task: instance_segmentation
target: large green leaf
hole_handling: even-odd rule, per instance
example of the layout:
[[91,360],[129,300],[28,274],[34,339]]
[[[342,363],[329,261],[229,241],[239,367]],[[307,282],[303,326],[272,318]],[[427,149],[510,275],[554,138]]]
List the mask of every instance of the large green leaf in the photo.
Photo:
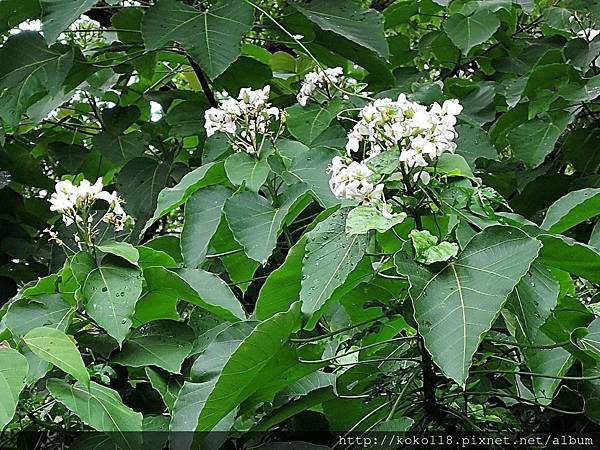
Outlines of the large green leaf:
[[260,380],[271,378],[274,374],[264,373],[263,369],[285,344],[290,334],[299,327],[299,305],[295,304],[287,312],[279,313],[260,323],[238,323],[223,331],[213,343],[209,345],[203,354],[207,364],[202,366],[204,371],[195,375],[206,381],[199,383],[186,383],[175,404],[171,431],[196,431],[201,432],[210,431],[238,405],[260,387]]
[[46,40],[49,44],[53,44],[62,32],[68,28],[71,24],[98,2],[98,0],[41,0],[42,20],[42,29]]
[[364,235],[358,235],[348,236],[345,231],[346,221],[350,208],[345,208],[337,211],[308,233],[302,270],[302,276],[300,296],[303,314],[309,318],[308,328],[314,327],[323,310],[336,288],[342,285],[348,276],[356,267],[364,255],[369,239]]
[[549,231],[557,233],[561,233],[571,228],[576,225],[600,214],[600,188],[591,188],[574,191],[562,197],[551,205],[548,209],[541,227]]
[[307,4],[295,4],[296,9],[323,30],[333,32],[359,45],[375,52],[386,59],[389,55],[389,51],[383,28],[384,20],[383,15],[372,9],[366,9],[349,0],[315,0]]
[[234,0],[220,0],[207,10],[203,12],[180,1],[172,0],[159,0],[155,5],[146,11],[142,25],[142,32],[147,50],[153,50],[165,45],[170,41],[179,42],[202,69],[212,80],[222,73],[236,60],[240,53],[240,42],[242,38],[253,26],[254,12],[253,8],[245,2]]
[[52,396],[80,418],[86,424],[99,431],[108,433],[111,438],[118,445],[120,449],[135,450],[142,448],[142,414],[134,411],[124,404],[116,391],[92,381],[89,388],[80,383],[70,384],[58,379],[50,379],[47,384],[47,388]]
[[23,32],[12,36],[0,47],[0,60],[4,61],[0,70],[0,88],[1,96],[0,117],[9,124],[16,125],[22,113],[34,103],[34,99],[39,100],[45,96],[51,96],[59,93],[73,62],[74,53],[71,49],[61,53],[60,48],[48,48],[40,34],[28,32]]
[[246,255],[264,265],[276,247],[278,235],[284,221],[290,210],[294,211],[294,205],[301,201],[307,190],[307,186],[301,182],[287,189],[279,198],[280,206],[274,207],[266,198],[251,192],[239,192],[226,201],[224,210],[227,221],[235,239],[244,247]]
[[192,268],[196,268],[204,261],[209,245],[210,241],[217,229],[221,220],[222,213],[225,202],[232,194],[231,190],[222,186],[210,186],[196,192],[190,197],[185,206],[184,224],[181,235],[181,244],[182,252],[186,266]]
[[106,332],[120,343],[124,340],[132,324],[132,318],[136,303],[142,291],[142,274],[140,269],[129,266],[112,264],[103,264],[94,269],[88,276],[82,289],[83,294],[86,299],[86,310],[90,317],[96,321]]
[[157,220],[178,206],[186,202],[191,195],[198,190],[206,186],[217,184],[225,179],[225,175],[222,163],[208,163],[193,170],[185,175],[178,184],[171,188],[166,188],[161,191],[158,196],[156,208],[152,217],[148,220],[143,229],[142,233],[146,230]]
[[286,311],[290,305],[299,299],[301,285],[302,265],[306,241],[306,237],[304,235],[289,251],[283,264],[270,274],[261,288],[256,305],[255,312],[257,320],[264,320],[270,317],[276,313]]
[[176,273],[161,267],[151,267],[144,270],[144,276],[147,282],[149,299],[143,301],[148,302],[147,309],[152,310],[154,302],[161,303],[169,303],[175,312],[175,306],[180,299],[201,307],[213,313],[230,321],[236,321],[245,318],[245,314],[239,302],[223,281],[217,275],[198,269],[185,269]]
[[47,327],[39,327],[30,331],[24,336],[23,340],[33,353],[43,360],[55,365],[87,386],[89,386],[90,380],[89,374],[83,362],[81,355],[72,340],[63,332],[55,328]]
[[564,112],[560,112],[551,115],[545,119],[533,119],[523,123],[510,133],[508,140],[513,150],[514,157],[524,162],[527,167],[534,168],[538,166],[543,162],[547,155],[553,151],[556,143],[572,117],[569,113]]
[[26,358],[14,349],[10,348],[0,348],[0,396],[3,400],[0,403],[0,430],[3,430],[6,425],[13,419],[20,394],[25,385],[25,378],[28,372],[28,364]]
[[457,260],[446,265],[435,273],[423,270],[415,271],[398,270],[409,277],[411,296],[417,322],[426,347],[435,362],[446,375],[461,385],[466,381],[473,356],[486,331],[490,329],[508,296],[527,271],[538,254],[541,244],[516,228],[492,226],[486,229],[474,237],[467,245]]
[[134,367],[141,367],[153,365],[160,367],[172,373],[179,373],[182,363],[191,351],[195,336],[191,328],[184,323],[167,320],[162,320],[149,323],[134,331],[124,344],[122,350],[112,357],[111,361],[122,365]]
[[480,10],[468,16],[458,13],[451,15],[444,23],[444,29],[448,36],[457,47],[466,54],[474,47],[488,40],[496,31],[500,25],[500,21],[497,16],[489,11],[484,10]]

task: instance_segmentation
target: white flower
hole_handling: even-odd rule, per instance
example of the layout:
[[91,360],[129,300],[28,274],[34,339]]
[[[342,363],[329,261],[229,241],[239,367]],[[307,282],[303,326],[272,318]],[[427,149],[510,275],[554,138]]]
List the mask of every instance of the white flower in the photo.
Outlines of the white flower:
[[380,184],[375,185],[367,179],[373,174],[373,171],[367,167],[365,163],[361,163],[353,161],[349,164],[340,157],[334,157],[329,169],[331,176],[329,183],[331,190],[336,197],[344,199],[358,200],[365,204],[372,204],[382,198],[384,185]]
[[317,90],[320,90],[328,95],[331,95],[332,84],[337,85],[343,89],[351,88],[357,84],[357,81],[351,78],[344,78],[344,73],[343,68],[339,67],[322,69],[318,68],[315,71],[307,73],[304,78],[302,85],[297,96],[297,100],[301,106],[306,106],[309,99],[313,97]]
[[234,150],[255,154],[259,153],[266,138],[275,139],[275,134],[268,129],[273,120],[281,119],[279,132],[284,121],[279,108],[271,106],[268,101],[270,86],[265,86],[264,88],[256,90],[249,88],[241,88],[237,99],[226,96],[226,91],[221,94],[218,108],[211,108],[205,111],[205,127],[208,137],[220,132],[228,134],[232,136]]
[[91,203],[95,200],[97,195],[102,191],[103,187],[102,179],[100,177],[93,185],[86,179],[82,180],[79,185],[76,189],[76,204],[80,205],[85,202]]

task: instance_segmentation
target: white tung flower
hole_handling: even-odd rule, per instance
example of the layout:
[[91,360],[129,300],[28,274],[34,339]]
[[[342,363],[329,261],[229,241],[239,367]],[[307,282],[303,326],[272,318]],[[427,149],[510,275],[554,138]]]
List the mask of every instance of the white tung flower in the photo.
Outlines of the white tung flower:
[[318,90],[331,95],[330,89],[332,84],[335,84],[344,89],[350,88],[356,85],[357,81],[351,78],[344,78],[343,68],[339,67],[325,69],[317,68],[315,71],[307,73],[304,78],[303,83],[297,96],[297,100],[301,106],[306,106],[309,99],[313,97]]
[[378,99],[364,107],[359,114],[360,119],[349,133],[346,149],[349,154],[359,152],[361,148],[361,144],[365,142],[368,158],[372,157],[397,145],[401,151],[400,161],[406,161],[409,166],[424,167],[445,152],[454,152],[456,145],[453,141],[457,135],[454,129],[456,117],[463,110],[458,100],[448,100],[441,105],[434,103],[429,109],[415,102],[409,101],[405,95],[401,93],[396,102],[388,98]]
[[262,89],[254,90],[250,88],[241,88],[237,99],[228,97],[226,91],[221,94],[218,108],[211,108],[205,111],[205,127],[208,138],[218,132],[225,133],[233,137],[234,150],[255,154],[259,153],[266,137],[272,139],[275,135],[269,131],[270,124],[275,120],[281,119],[282,124],[283,118],[279,108],[272,106],[268,101],[271,86],[266,86]]
[[369,177],[373,175],[373,171],[367,167],[365,163],[361,163],[354,161],[349,164],[341,157],[335,156],[332,161],[329,169],[331,176],[329,183],[331,190],[336,197],[344,199],[358,200],[365,204],[372,204],[383,197],[383,184],[379,184],[375,185],[369,181]]

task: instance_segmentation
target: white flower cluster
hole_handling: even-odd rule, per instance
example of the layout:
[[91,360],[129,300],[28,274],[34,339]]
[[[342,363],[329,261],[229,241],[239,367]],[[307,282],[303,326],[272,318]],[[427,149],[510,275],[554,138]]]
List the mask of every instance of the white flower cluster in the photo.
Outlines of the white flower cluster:
[[462,107],[457,100],[449,100],[440,105],[436,102],[429,108],[407,99],[405,95],[401,94],[396,102],[388,98],[379,99],[364,107],[360,112],[360,119],[349,134],[346,149],[349,153],[360,151],[362,141],[367,143],[366,151],[369,158],[398,145],[400,152],[400,160],[406,162],[410,169],[417,167],[424,167],[445,152],[454,152],[457,146],[453,141],[456,136],[454,126],[456,122],[456,116],[462,111]]
[[272,106],[268,102],[270,86],[266,86],[262,89],[254,90],[250,88],[241,88],[237,99],[226,96],[220,103],[219,108],[210,108],[205,113],[205,129],[209,137],[218,132],[222,132],[231,136],[235,151],[242,151],[252,154],[258,154],[262,148],[266,138],[271,138],[275,135],[268,129],[273,121],[283,117],[278,108]]
[[341,157],[337,156],[333,158],[329,171],[331,175],[329,183],[330,189],[336,197],[345,199],[358,200],[365,204],[373,204],[382,199],[383,195],[383,184],[374,184],[368,180],[375,173],[364,163],[353,161],[348,164],[348,161]]
[[356,85],[357,81],[352,78],[344,77],[343,69],[339,67],[334,68],[328,68],[323,70],[319,68],[312,72],[309,72],[305,77],[303,83],[297,96],[297,99],[300,105],[305,106],[310,98],[319,90],[323,92],[326,96],[331,96],[330,87],[332,83],[345,89]]
[[93,221],[93,215],[87,214],[89,208],[93,205],[96,200],[105,200],[108,204],[108,210],[104,215],[101,220],[106,223],[112,224],[116,231],[123,231],[127,215],[122,206],[122,201],[114,190],[111,194],[107,191],[103,191],[103,186],[102,179],[99,179],[93,184],[84,179],[76,186],[70,180],[59,181],[55,187],[55,191],[50,198],[50,210],[58,212],[62,215],[62,219],[65,225],[69,226],[75,222],[80,223]]

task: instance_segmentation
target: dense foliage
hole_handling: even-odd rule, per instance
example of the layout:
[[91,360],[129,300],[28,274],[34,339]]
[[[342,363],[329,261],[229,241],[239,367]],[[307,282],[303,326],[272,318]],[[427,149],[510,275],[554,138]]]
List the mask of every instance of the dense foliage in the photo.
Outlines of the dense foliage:
[[[322,448],[335,444],[338,435],[365,435],[377,431],[517,435],[521,433],[594,431],[600,421],[600,224],[600,3],[596,0],[138,0],[0,0],[0,231],[0,410],[1,446],[49,448],[75,442],[80,448],[162,448],[167,441],[174,448]],[[140,431],[166,431],[146,440]],[[273,442],[307,441],[280,447]]]

